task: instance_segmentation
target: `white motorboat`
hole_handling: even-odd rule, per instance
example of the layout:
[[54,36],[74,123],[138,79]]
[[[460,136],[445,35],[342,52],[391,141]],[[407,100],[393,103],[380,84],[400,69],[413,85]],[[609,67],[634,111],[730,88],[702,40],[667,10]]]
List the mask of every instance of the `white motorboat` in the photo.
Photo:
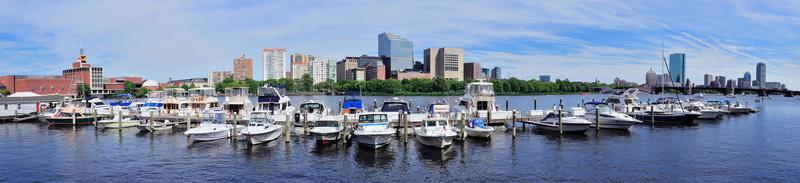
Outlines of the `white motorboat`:
[[259,88],[257,98],[256,111],[267,111],[271,115],[273,120],[277,122],[285,122],[287,119],[286,115],[294,113],[295,108],[291,106],[290,99],[286,94],[285,88],[274,87],[265,85],[265,86]]
[[590,128],[592,124],[591,122],[582,118],[577,117],[573,116],[569,116],[564,113],[561,117],[561,122],[559,125],[559,118],[557,114],[552,112],[539,121],[530,121],[539,129],[549,131],[569,133],[583,133]]
[[103,128],[114,129],[121,128],[136,127],[136,126],[141,124],[141,120],[137,117],[120,117],[119,115],[115,115],[113,119],[101,120],[97,122],[98,126],[102,126]]
[[253,106],[252,102],[249,98],[249,88],[245,87],[233,87],[225,89],[225,98],[223,108],[227,113],[227,118],[233,118],[235,113],[239,119],[248,119],[250,114],[253,110]]
[[[464,128],[467,137],[486,138],[490,138],[492,133],[494,130],[494,128],[485,124],[482,119],[478,118],[475,118],[469,121],[468,121]],[[459,128],[455,128],[452,130],[456,131],[457,134],[461,132]]]
[[211,141],[231,137],[232,133],[231,134],[232,125],[226,123],[225,114],[221,111],[216,110],[214,111],[210,111],[204,114],[204,117],[201,122],[197,127],[187,130],[184,134],[191,137],[192,141]]
[[644,107],[640,103],[637,95],[639,91],[637,88],[629,88],[620,95],[612,95],[605,99],[604,101],[610,106],[612,110],[619,112],[625,112],[627,113],[640,110]]
[[253,145],[271,141],[276,139],[281,136],[284,128],[284,126],[279,125],[275,125],[273,120],[269,118],[270,115],[265,111],[256,111],[251,114],[250,119],[246,127],[240,132],[250,144],[254,144]]
[[339,119],[335,119],[328,117],[316,121],[313,128],[309,131],[317,142],[322,142],[335,141],[340,139],[343,128],[340,124]]
[[422,125],[414,128],[414,134],[417,141],[421,144],[428,146],[439,148],[443,148],[451,145],[454,139],[457,135],[453,130],[452,126],[447,123],[447,118],[433,118],[429,119],[423,120]]
[[591,127],[595,127],[595,121],[599,115],[599,128],[610,129],[629,130],[633,125],[642,123],[642,121],[636,119],[628,115],[614,111],[609,105],[608,103],[602,102],[588,102],[583,105],[583,108],[573,108],[572,112],[574,115],[582,117],[588,121],[592,122]]
[[470,83],[465,87],[464,94],[459,100],[459,104],[452,111],[464,111],[470,116],[487,119],[491,113],[491,121],[506,121],[511,119],[512,111],[507,111],[499,110],[495,102],[496,101],[492,83],[481,80]]
[[355,137],[357,142],[363,146],[375,148],[379,148],[389,144],[392,136],[395,132],[395,129],[390,126],[389,121],[388,115],[385,113],[370,112],[366,112],[358,115],[358,124],[355,129],[353,133]]
[[136,126],[140,131],[145,132],[150,132],[163,131],[172,130],[175,125],[176,124],[168,120],[164,120],[166,121],[151,121],[142,123]]
[[708,106],[707,106],[702,102],[694,100],[690,100],[685,107],[686,110],[699,112],[702,114],[696,119],[717,119],[722,117],[724,113],[724,110]]

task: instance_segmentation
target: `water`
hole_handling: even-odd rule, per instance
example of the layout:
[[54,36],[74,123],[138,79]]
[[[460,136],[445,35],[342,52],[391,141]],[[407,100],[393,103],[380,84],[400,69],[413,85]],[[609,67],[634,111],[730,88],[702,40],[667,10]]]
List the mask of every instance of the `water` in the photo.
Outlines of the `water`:
[[[512,139],[510,131],[497,131],[489,141],[469,139],[442,150],[424,147],[411,140],[405,145],[396,138],[386,149],[372,150],[353,145],[329,144],[317,144],[311,139],[293,137],[290,144],[280,141],[254,146],[226,140],[190,144],[181,131],[153,134],[139,133],[137,129],[111,130],[96,130],[91,126],[53,128],[36,123],[0,124],[0,182],[28,182],[32,181],[65,182],[179,182],[183,181],[242,182],[246,181],[305,182],[423,181],[538,182],[565,181],[618,182],[640,182],[644,181],[665,182],[800,182],[800,134],[800,119],[798,99],[778,97],[754,104],[753,97],[738,100],[753,105],[761,112],[754,114],[728,117],[713,121],[701,121],[697,126],[636,126],[629,132],[607,131],[596,133],[592,130],[582,135],[558,135],[529,129],[525,131],[518,129],[517,139]],[[509,108],[524,111],[530,110],[536,97],[540,109],[558,103],[559,98],[563,98],[566,106],[575,106],[582,99],[589,101],[602,95],[569,95],[563,96],[509,96]],[[340,97],[311,96],[307,97],[292,97],[295,106],[303,99],[320,99],[333,106]],[[415,105],[424,106],[443,97],[411,97]],[[373,99],[383,100],[387,97],[364,97],[371,107]],[[505,97],[498,97],[498,105],[505,109]],[[451,103],[458,97],[445,97]]]

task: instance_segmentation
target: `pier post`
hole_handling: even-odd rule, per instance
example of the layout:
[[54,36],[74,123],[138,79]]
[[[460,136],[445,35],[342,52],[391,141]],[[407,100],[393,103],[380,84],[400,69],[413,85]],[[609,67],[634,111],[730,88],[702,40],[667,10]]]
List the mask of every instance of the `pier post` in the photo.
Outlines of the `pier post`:
[[308,129],[308,116],[307,112],[304,112],[303,115],[303,135],[306,136]]
[[585,104],[585,100],[583,97],[581,100],[580,106],[583,106]]
[[487,115],[487,125],[491,124],[492,123],[491,119],[492,121],[492,115],[491,117],[492,110],[494,106],[488,106]]
[[563,134],[563,130],[562,115],[563,106],[561,106],[560,108],[559,106],[558,113],[558,117],[559,129],[559,133],[562,134]]
[[153,111],[150,111],[150,118],[148,118],[150,129],[148,130],[153,131],[154,127],[153,129],[154,124],[153,119]]
[[290,114],[286,114],[285,121],[285,127],[284,131],[285,135],[285,143],[289,143],[290,141],[290,132],[289,127],[290,123],[289,121],[291,117],[291,115]]
[[122,116],[122,112],[121,110],[118,112],[120,117],[119,116],[118,123],[118,131],[122,131],[122,122],[123,118]]
[[373,102],[373,111],[377,111],[377,107],[378,109],[377,104],[377,99],[374,99]]
[[537,110],[537,100],[538,99],[534,98],[533,103],[533,109],[536,110]]
[[93,122],[96,129],[98,127],[97,112],[96,108],[93,107],[93,118],[94,122]]
[[343,132],[344,132],[342,136],[343,142],[343,144],[347,144],[348,143],[349,129],[348,122],[348,118],[346,114],[343,117]]
[[191,116],[192,115],[188,114],[186,116],[186,127],[187,131],[189,130],[191,126],[190,127],[191,121]]
[[110,114],[112,117],[112,119],[115,114],[114,111],[113,106],[108,108],[110,108]]
[[407,130],[408,121],[409,121],[408,117],[409,113],[408,112],[404,112],[402,119],[403,119],[403,143],[406,144],[407,142],[408,133]]
[[509,97],[506,97],[505,104],[505,110],[508,111],[509,109]]
[[233,116],[234,119],[233,124],[232,133],[231,135],[233,140],[235,141],[237,136],[237,132],[238,118],[238,113],[235,113],[234,111]]
[[343,100],[338,100],[339,113],[341,113],[342,109],[343,111],[342,101]]
[[516,138],[516,110],[513,110],[512,113],[512,138]]
[[460,114],[461,120],[461,125],[460,132],[461,132],[460,136],[461,140],[465,140],[466,134],[465,135],[466,121],[466,114],[465,112],[461,112]]
[[654,107],[652,104],[650,107],[651,125],[652,123],[654,126],[655,122]]
[[76,119],[77,113],[74,112],[76,112],[73,108],[72,115],[72,123],[74,127],[76,124]]
[[599,121],[599,106],[595,105],[595,121],[596,131],[599,131],[600,130]]
[[416,106],[416,109],[417,113],[420,113],[420,106]]

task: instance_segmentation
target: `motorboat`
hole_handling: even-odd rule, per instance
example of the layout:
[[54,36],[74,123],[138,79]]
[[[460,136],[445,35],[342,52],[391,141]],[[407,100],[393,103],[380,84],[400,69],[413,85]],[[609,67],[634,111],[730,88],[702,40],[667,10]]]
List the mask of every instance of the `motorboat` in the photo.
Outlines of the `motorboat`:
[[637,95],[639,91],[637,88],[630,88],[619,95],[612,95],[602,101],[606,103],[615,111],[620,112],[630,113],[629,112],[641,110],[643,106],[640,102]]
[[625,114],[617,112],[612,109],[608,103],[602,102],[588,102],[583,105],[583,108],[573,108],[572,112],[574,115],[582,117],[588,121],[592,122],[591,127],[596,127],[595,122],[599,123],[599,128],[610,129],[628,130],[634,125],[643,123],[643,122]]
[[300,121],[302,115],[305,114],[306,116],[306,121],[312,121],[310,122],[316,121],[326,116],[330,113],[330,109],[326,108],[324,103],[322,101],[316,100],[309,100],[302,102],[299,106],[299,110],[296,111],[295,115],[296,121]]
[[114,129],[122,128],[135,127],[141,124],[141,120],[137,117],[136,116],[130,117],[122,117],[119,115],[113,115],[115,116],[111,119],[101,120],[97,122],[98,126],[102,126],[103,128]]
[[189,115],[190,108],[189,107],[188,92],[181,88],[167,88],[165,91],[166,97],[163,101],[163,112],[166,114],[181,116]]
[[409,105],[410,106],[409,102],[400,99],[396,97],[394,97],[391,99],[383,102],[381,106],[379,111],[383,113],[388,115],[388,119],[392,122],[398,122],[399,120],[399,115],[405,113],[411,113],[410,109]]
[[[544,119],[531,121],[532,124],[536,126],[537,129],[548,131],[568,133],[583,133],[590,128],[593,123],[589,121],[580,117],[571,116],[567,113],[562,113],[560,117],[555,112],[551,112],[543,118]],[[559,124],[559,117],[561,122]]]
[[90,125],[94,123],[95,117],[90,115],[84,114],[85,110],[77,106],[70,105],[66,107],[62,108],[52,115],[48,116],[45,116],[45,121],[51,125]]
[[249,88],[245,87],[230,87],[225,89],[225,98],[223,108],[227,114],[227,118],[233,118],[234,114],[239,116],[237,118],[243,119],[247,119],[253,110],[253,106],[252,102],[249,98]]
[[746,106],[742,105],[740,105],[737,101],[736,103],[732,103],[729,101],[709,101],[704,105],[711,106],[717,108],[721,110],[725,113],[732,114],[745,114],[749,113],[756,112],[756,110]]
[[[467,137],[486,138],[490,138],[492,133],[494,130],[494,128],[490,126],[487,126],[481,118],[474,118],[467,123],[464,128]],[[457,128],[453,130],[459,131],[460,129]]]
[[356,114],[360,113],[364,110],[363,107],[363,102],[360,97],[361,96],[360,92],[350,91],[352,92],[346,92],[342,104],[342,106],[340,106],[340,114],[344,115],[351,114]]
[[323,142],[335,141],[341,139],[343,128],[339,120],[331,117],[326,117],[321,119],[314,122],[314,125],[309,132],[311,133],[314,139],[318,142]]
[[150,120],[151,121],[147,121],[135,126],[142,132],[147,132],[166,131],[171,131],[176,124],[177,123],[174,123],[169,120],[160,121]]
[[446,101],[442,100],[443,101],[438,101],[430,104],[428,107],[428,115],[431,117],[446,117],[450,115],[450,105],[448,105]]
[[689,100],[686,104],[685,109],[691,111],[699,112],[702,114],[696,119],[718,119],[722,117],[725,112],[724,111],[724,110],[708,106],[706,106],[703,102],[695,100]]
[[284,126],[280,125],[276,125],[273,120],[269,117],[271,116],[268,112],[264,111],[254,111],[251,115],[246,127],[240,131],[240,135],[241,133],[249,143],[253,145],[271,141],[276,139],[281,136],[284,128]]
[[184,134],[190,137],[194,141],[211,141],[231,137],[232,135],[231,131],[233,127],[232,125],[226,123],[225,117],[225,113],[218,110],[205,112],[202,120],[201,118],[201,122],[197,127],[189,129]]
[[189,112],[194,114],[198,114],[203,113],[206,111],[218,109],[220,108],[219,100],[217,96],[216,88],[207,87],[202,88],[193,88],[188,90],[189,98],[188,97],[189,108]]
[[414,128],[414,134],[417,141],[421,144],[432,147],[439,148],[444,148],[450,146],[457,135],[453,130],[453,127],[448,123],[447,118],[434,118],[432,119],[427,119],[423,120],[422,125]]
[[499,120],[504,121],[512,119],[512,112],[499,110],[495,102],[496,101],[492,83],[481,80],[480,81],[469,83],[465,88],[463,96],[459,98],[459,103],[454,109],[454,111],[465,111],[468,115],[479,118],[487,118],[491,115],[492,121]]
[[353,133],[358,143],[363,146],[374,148],[379,148],[389,144],[392,136],[395,132],[394,128],[390,126],[388,114],[384,113],[376,112],[365,112],[358,115],[358,124],[355,129]]
[[[675,125],[686,124],[694,124],[694,120],[701,116],[700,112],[685,110],[681,108],[675,109],[674,104],[662,105],[650,105],[654,107],[651,111],[646,109],[633,112],[631,115],[636,118],[646,123],[651,123],[651,121],[657,124]],[[664,106],[669,106],[669,110],[668,108]]]
[[146,117],[154,116],[160,113],[163,108],[164,108],[164,104],[165,92],[163,91],[153,91],[149,93],[148,92],[148,97],[144,103],[140,106],[139,106],[137,110],[139,111],[139,116]]

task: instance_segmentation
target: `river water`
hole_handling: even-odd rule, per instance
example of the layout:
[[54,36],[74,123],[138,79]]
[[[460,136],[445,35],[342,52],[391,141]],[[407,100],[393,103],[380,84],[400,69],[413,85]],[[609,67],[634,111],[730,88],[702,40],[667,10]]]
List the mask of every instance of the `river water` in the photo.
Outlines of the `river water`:
[[[727,116],[720,120],[702,121],[693,126],[636,126],[629,132],[591,130],[581,135],[559,135],[528,129],[518,129],[516,139],[512,138],[510,130],[497,130],[490,140],[469,139],[442,150],[422,146],[411,140],[404,144],[397,137],[387,148],[372,150],[355,145],[329,144],[316,144],[311,138],[293,137],[290,143],[280,141],[253,146],[227,140],[191,144],[181,132],[139,133],[137,129],[111,130],[96,130],[92,126],[55,128],[37,123],[12,123],[0,124],[0,182],[182,182],[186,181],[239,182],[251,181],[266,182],[344,182],[403,181],[418,182],[429,181],[452,182],[547,182],[556,181],[623,182],[800,182],[800,101],[793,98],[775,97],[756,104],[753,97],[739,97],[739,101],[753,106],[761,112],[747,115]],[[532,109],[535,97],[539,108],[550,107],[563,99],[566,106],[576,105],[582,100],[589,101],[606,95],[556,95],[552,96],[509,96],[509,108],[524,111]],[[292,96],[294,106],[307,99],[324,100],[328,106],[334,106],[341,97],[319,96]],[[458,97],[405,97],[414,101],[412,106],[425,106],[432,101],[443,100],[454,101]],[[363,97],[370,107],[373,100],[381,101],[389,97]],[[496,98],[500,107],[505,108],[506,96]],[[642,95],[643,101],[652,96]],[[708,100],[720,96],[706,96]]]

